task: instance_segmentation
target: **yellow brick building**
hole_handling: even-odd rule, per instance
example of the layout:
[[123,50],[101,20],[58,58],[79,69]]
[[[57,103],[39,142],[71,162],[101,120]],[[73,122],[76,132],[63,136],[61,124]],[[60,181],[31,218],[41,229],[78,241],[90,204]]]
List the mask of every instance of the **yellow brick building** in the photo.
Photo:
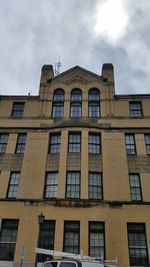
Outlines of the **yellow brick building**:
[[[118,263],[122,265],[144,266],[149,264],[150,244],[150,95],[115,95],[114,73],[112,64],[104,64],[100,76],[78,66],[68,70],[54,77],[52,65],[44,65],[41,74],[39,96],[0,96],[0,266],[18,266],[22,253],[26,266],[34,266],[35,256],[34,250],[37,245],[44,248],[75,253],[83,252],[83,254],[98,257],[102,256],[106,259],[113,259],[118,258]],[[38,215],[42,212],[45,217],[42,223],[38,224]],[[36,260],[41,261],[45,258],[40,254]]]

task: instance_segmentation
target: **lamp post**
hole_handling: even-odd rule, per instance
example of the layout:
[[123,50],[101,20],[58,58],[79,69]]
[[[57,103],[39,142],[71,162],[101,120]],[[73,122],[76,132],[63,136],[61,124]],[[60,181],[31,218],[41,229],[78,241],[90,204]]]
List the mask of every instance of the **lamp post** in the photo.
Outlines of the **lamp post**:
[[[40,232],[41,226],[44,221],[45,217],[42,211],[38,216],[39,231],[38,236],[37,247],[38,247],[40,239]],[[35,265],[33,266],[37,267],[38,257],[37,252],[36,254],[35,261]]]

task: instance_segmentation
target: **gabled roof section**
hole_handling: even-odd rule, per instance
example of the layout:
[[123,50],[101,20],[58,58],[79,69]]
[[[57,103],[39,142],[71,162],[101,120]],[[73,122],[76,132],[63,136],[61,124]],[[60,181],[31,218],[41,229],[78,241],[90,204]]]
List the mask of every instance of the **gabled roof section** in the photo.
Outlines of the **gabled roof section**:
[[68,85],[75,83],[84,84],[84,85],[89,84],[93,82],[104,83],[104,81],[106,82],[103,76],[101,76],[85,69],[79,66],[76,66],[72,68],[68,70],[67,70],[56,76],[54,76],[47,80],[47,82],[52,84],[55,83],[62,83]]

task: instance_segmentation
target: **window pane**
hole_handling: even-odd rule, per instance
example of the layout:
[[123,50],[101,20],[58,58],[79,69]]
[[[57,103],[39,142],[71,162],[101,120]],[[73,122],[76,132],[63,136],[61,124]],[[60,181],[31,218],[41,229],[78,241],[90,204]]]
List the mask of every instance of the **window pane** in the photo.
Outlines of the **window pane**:
[[19,102],[21,103],[17,102],[13,104],[12,114],[12,118],[13,117],[17,118],[22,117],[24,109],[24,103]]
[[2,225],[0,237],[0,260],[13,261],[14,259],[14,255],[16,243],[18,227],[18,220],[9,220],[6,219],[2,220]]
[[130,116],[133,117],[142,117],[143,113],[142,110],[142,106],[141,102],[130,102]]
[[75,253],[73,254],[78,254],[80,250],[79,248],[80,238],[80,226],[79,222],[65,222],[64,231],[64,252]]
[[67,180],[66,195],[67,198],[79,198],[80,196],[80,172],[68,172],[67,175]]
[[89,175],[89,199],[95,199],[100,200],[103,198],[102,189],[103,191],[102,184],[102,178],[101,173],[94,173],[90,172]]
[[145,134],[145,143],[146,147],[147,155],[150,155],[150,134]]
[[7,198],[16,198],[18,188],[20,176],[20,173],[18,172],[12,172],[10,176],[9,184],[7,194]]
[[127,154],[134,154],[132,155],[136,154],[136,150],[135,143],[134,134],[126,134],[125,136],[125,140],[126,150]]
[[16,153],[21,154],[19,153],[24,153],[24,152],[26,141],[27,134],[25,133],[22,133],[18,134],[18,137],[16,147]]
[[100,137],[100,136],[101,135],[97,134],[90,133],[89,136],[89,153],[92,154],[100,154],[101,152]]
[[89,98],[88,102],[89,100],[88,106],[89,104],[89,117],[100,117],[100,94],[98,89],[94,88],[90,90],[89,93]]
[[[43,220],[45,221],[41,224],[40,228],[39,237],[39,242],[38,247],[40,248],[52,250],[54,249],[54,243],[55,227],[55,221]],[[38,261],[42,262],[46,260],[47,259],[47,255],[39,254],[38,255]]]
[[135,266],[141,266],[148,265],[148,260],[147,245],[146,240],[145,225],[143,224],[137,223],[128,223],[128,233],[129,251],[130,261],[130,265]]
[[54,134],[50,134],[49,147],[49,153],[52,154],[59,153],[60,151],[60,143],[61,135],[60,133],[56,133]]
[[48,172],[46,175],[45,190],[45,192],[44,197],[47,198],[57,198],[57,194],[58,182],[58,172]]
[[81,134],[79,133],[70,133],[69,136],[69,147],[68,149],[70,153],[80,153],[81,145]]
[[0,154],[2,154],[6,152],[6,148],[8,140],[8,134],[0,134]]
[[90,222],[89,225],[89,255],[92,257],[103,257],[104,255],[104,224],[99,222]]

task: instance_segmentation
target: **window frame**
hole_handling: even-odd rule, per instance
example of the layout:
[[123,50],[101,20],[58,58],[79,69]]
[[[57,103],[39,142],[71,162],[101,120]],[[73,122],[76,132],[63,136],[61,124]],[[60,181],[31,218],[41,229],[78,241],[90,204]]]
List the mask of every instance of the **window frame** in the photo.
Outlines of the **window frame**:
[[[64,228],[63,243],[63,251],[66,252],[75,254],[79,254],[80,252],[80,221],[71,221],[65,220],[64,223]],[[72,252],[69,246],[66,246],[66,243],[69,244],[70,239],[68,242],[68,240],[66,241],[66,234],[68,233],[76,233],[78,236],[78,244],[75,246],[72,245]],[[76,223],[77,229],[73,228],[75,229],[71,228],[73,229],[69,229],[70,227],[66,227],[67,223],[69,225],[70,223],[71,225],[71,223],[75,225]],[[75,234],[73,239],[72,237],[73,242],[74,241],[76,241]],[[66,247],[69,247],[69,251],[66,250]],[[73,243],[72,241],[71,245]],[[67,228],[67,230],[65,229]],[[74,250],[75,248],[75,252]]]
[[[130,189],[130,193],[132,202],[141,202],[143,201],[142,192],[141,183],[140,174],[138,173],[129,173],[129,177]],[[138,178],[138,186],[137,187],[136,183],[137,181],[133,180],[135,181],[131,181],[131,178],[134,177]],[[136,186],[132,186],[132,183],[136,184],[135,185]],[[137,193],[137,191],[135,190],[139,189],[139,193]],[[134,194],[136,197],[136,199],[134,199]],[[140,196],[140,199],[138,199],[138,196]],[[134,191],[136,192],[133,192]]]
[[[2,222],[0,232],[0,250],[1,252],[1,249],[4,254],[4,257],[0,252],[0,261],[13,261],[14,259],[15,252],[17,239],[19,224],[19,220],[17,219],[2,219]],[[8,237],[9,237],[9,241],[8,241]],[[6,256],[5,258],[5,254],[6,252]],[[2,237],[4,240],[3,242]],[[11,224],[14,223],[14,225]],[[4,238],[6,236],[7,238]],[[10,222],[10,226],[9,224]],[[6,233],[7,231],[7,235]]]
[[[18,154],[24,154],[25,148],[27,137],[27,133],[18,133],[17,141],[16,146],[15,153]],[[23,139],[21,138],[24,137]],[[19,148],[20,147],[22,148]]]
[[[52,109],[52,113],[51,117],[54,119],[58,119],[63,117],[64,115],[64,108],[65,94],[64,89],[60,88],[58,88],[54,90],[53,94]],[[61,94],[58,93],[61,92]]]
[[[55,199],[57,198],[58,190],[58,171],[48,171],[47,173],[46,171],[45,180],[44,195],[44,199]],[[47,182],[48,178],[51,179],[53,179],[53,183]],[[52,175],[52,177],[47,177],[51,175]],[[50,190],[51,189],[55,188],[54,189],[56,190]],[[49,191],[48,189],[49,188]]]
[[11,117],[17,119],[18,117],[18,119],[23,117],[24,110],[25,104],[25,102],[13,102],[12,113],[11,112]]
[[[105,260],[105,223],[100,221],[89,221],[88,224],[88,237],[89,235],[88,242],[89,246],[88,247],[88,255],[91,257],[103,257]],[[103,250],[103,254],[102,252],[103,255],[91,255],[91,234],[93,233],[98,233],[103,235],[103,246],[96,246],[99,248],[98,250],[100,253],[100,248],[104,249]],[[92,230],[90,229],[92,228],[91,225],[98,225],[100,226],[99,231],[96,229],[94,229],[94,226]],[[93,248],[97,247],[93,245]]]
[[[145,142],[146,150],[147,155],[150,156],[150,134],[144,134],[144,138]],[[147,139],[147,140],[146,141],[146,139]],[[148,141],[148,139],[149,139],[149,140]]]
[[[65,195],[66,199],[72,199],[77,200],[75,199],[80,199],[81,189],[81,172],[79,171],[67,171],[66,180],[66,191]],[[68,180],[72,178],[73,180],[77,178],[79,179],[79,183],[71,183],[73,182],[68,183]],[[75,174],[79,176],[77,177],[73,177]],[[73,188],[75,188],[76,190],[73,191]],[[73,193],[76,195],[75,197],[73,194]],[[70,178],[69,176],[70,174]],[[78,188],[78,191],[77,189]]]
[[[136,134],[130,133],[125,133],[125,146],[127,155],[133,155],[133,156],[137,154],[136,148],[135,135]],[[133,140],[129,139],[132,137]],[[128,139],[127,141],[127,137],[129,137]]]
[[68,153],[81,153],[81,143],[82,137],[81,132],[69,132],[68,135]]
[[130,101],[129,103],[130,117],[133,118],[142,118],[143,116],[143,114],[142,101]]
[[[70,117],[73,118],[78,118],[82,117],[82,90],[78,88],[74,88],[71,92],[70,107]],[[76,109],[78,110],[74,110],[74,108]],[[77,92],[79,93],[76,93]]]
[[[16,199],[19,185],[20,177],[21,173],[17,171],[18,172],[14,172],[14,171],[10,173],[10,176],[8,186],[6,198],[9,199]],[[14,181],[16,182],[11,182]],[[11,193],[11,197],[10,195]]]
[[[42,224],[40,224],[39,231],[39,238],[38,247],[40,248],[54,250],[55,231],[56,225],[56,221],[54,220],[44,220]],[[38,262],[42,262],[46,261],[47,257],[47,255],[42,254],[38,254],[37,256],[37,260]],[[51,259],[53,258],[51,257],[50,257]],[[48,237],[49,235],[49,239]],[[53,242],[50,242],[51,241]]]
[[[99,118],[101,117],[100,106],[100,90],[97,88],[91,88],[88,93],[88,117],[91,118]],[[97,95],[97,97],[95,96]],[[97,94],[96,93],[97,91]]]
[[[101,133],[99,133],[89,132],[88,139],[88,152],[89,154],[100,155],[101,153]],[[99,138],[99,141],[96,141],[97,137]],[[93,139],[92,141],[90,140]]]
[[[89,172],[88,177],[88,196],[89,200],[97,200],[102,201],[103,199],[103,182],[102,173],[100,172]],[[91,180],[90,179],[92,175],[96,176],[95,175],[100,176],[96,178],[98,179],[99,177],[100,181],[100,184],[91,184]],[[94,195],[96,194],[96,197],[91,197],[91,189],[93,189]],[[98,198],[98,193],[99,193],[99,197]],[[100,192],[98,192],[98,188],[99,190]],[[96,188],[96,192],[95,190]]]
[[[148,266],[149,264],[149,257],[148,252],[147,239],[145,223],[135,222],[128,222],[127,225],[127,231],[128,241],[128,245],[129,261],[131,266]],[[146,262],[146,263],[141,262],[142,258],[140,259],[137,257],[135,264],[133,263],[134,259],[132,259],[131,250],[131,248],[133,252],[133,250],[137,250],[139,251],[144,249],[146,253],[146,258],[145,256]],[[143,234],[144,238],[143,240],[145,243],[143,249],[143,244],[140,245],[142,246],[139,246],[139,242],[142,241],[140,235],[140,233]],[[138,245],[136,244],[132,244],[131,246],[130,240],[132,240],[132,242],[138,241]],[[144,229],[143,230],[137,229],[135,229],[139,226]],[[138,233],[138,240],[135,239],[135,235],[137,235]],[[134,235],[134,238],[131,239],[131,234]],[[134,230],[132,229],[131,231],[132,226],[136,227],[135,228]],[[134,255],[137,255],[137,251],[135,251]],[[137,261],[140,260],[139,264],[137,264]],[[141,253],[139,254],[138,252],[139,256]]]
[[53,132],[55,133],[50,133],[49,136],[49,141],[48,154],[56,154],[60,153],[61,137],[61,132]]
[[9,134],[7,133],[0,133],[0,154],[5,154],[6,152],[8,142]]

